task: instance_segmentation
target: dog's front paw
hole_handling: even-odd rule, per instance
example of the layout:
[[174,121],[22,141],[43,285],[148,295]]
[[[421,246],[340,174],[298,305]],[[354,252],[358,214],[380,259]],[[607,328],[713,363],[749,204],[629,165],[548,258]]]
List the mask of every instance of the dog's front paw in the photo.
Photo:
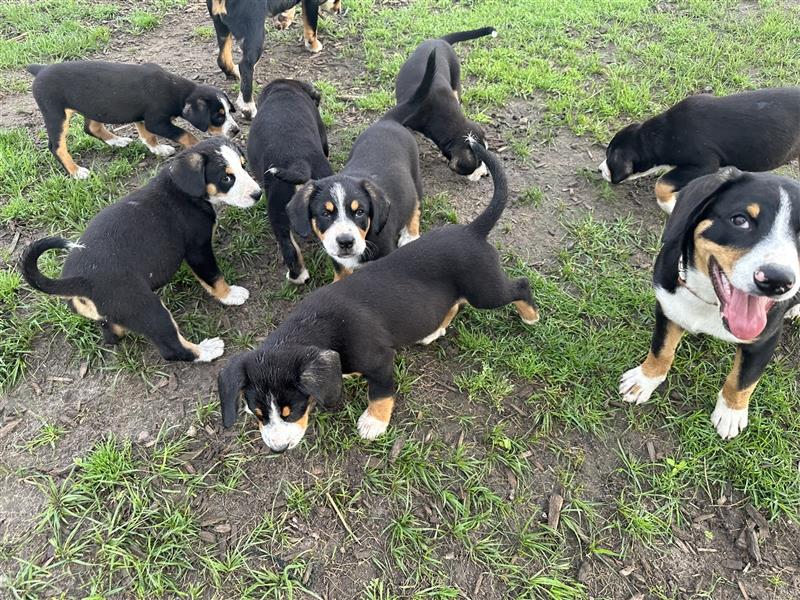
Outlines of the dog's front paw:
[[281,13],[281,14],[273,18],[273,26],[278,30],[284,30],[291,26],[293,22],[293,16],[290,16],[285,13]]
[[796,319],[800,318],[800,304],[797,304],[788,310],[784,315],[784,319]]
[[624,401],[631,403],[640,404],[647,402],[653,392],[666,378],[667,376],[650,378],[645,375],[642,371],[641,365],[628,371],[622,375],[619,386],[619,391]]
[[197,347],[199,354],[194,362],[210,362],[221,356],[224,352],[224,341],[220,338],[209,338],[199,343]]
[[367,440],[373,440],[385,433],[389,423],[380,420],[371,415],[368,410],[365,410],[359,418],[358,423],[358,429],[360,437]]
[[167,157],[172,155],[176,152],[175,148],[169,145],[163,144],[153,146],[147,146],[151,153],[157,156],[162,157]]
[[246,119],[254,119],[257,113],[257,109],[254,101],[245,102],[241,93],[240,92],[235,103],[237,109],[241,110]]
[[292,278],[290,271],[287,271],[286,276],[288,281],[295,285],[302,285],[306,283],[310,277],[309,272],[304,268],[296,278]]
[[84,167],[79,166],[73,174],[72,172],[72,178],[79,180],[83,180],[87,179],[90,175],[90,170]]
[[319,53],[323,48],[322,43],[318,39],[314,39],[312,43],[307,40],[304,41],[305,48],[309,51],[313,53]]
[[116,136],[107,140],[106,142],[109,146],[116,147],[125,147],[129,145],[133,141],[132,138]]
[[748,423],[748,408],[740,409],[733,409],[729,408],[721,392],[719,392],[715,409],[711,416],[711,422],[722,439],[731,439],[735,437],[747,427]]
[[488,174],[488,170],[485,163],[481,162],[480,166],[471,174],[467,176],[468,180],[473,182],[478,181],[484,176]]
[[220,298],[220,302],[226,305],[235,306],[242,305],[249,297],[250,293],[246,288],[239,286],[230,286],[228,294],[224,298]]

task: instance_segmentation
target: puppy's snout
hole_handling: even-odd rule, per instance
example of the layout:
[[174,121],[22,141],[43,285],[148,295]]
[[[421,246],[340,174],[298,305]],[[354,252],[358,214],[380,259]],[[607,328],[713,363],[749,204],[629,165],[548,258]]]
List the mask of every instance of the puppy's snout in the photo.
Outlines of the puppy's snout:
[[780,295],[789,291],[795,285],[795,273],[789,267],[782,265],[765,265],[758,269],[754,274],[754,281],[758,289],[766,295]]
[[260,199],[262,192],[260,188],[256,188],[253,192],[250,193],[250,197],[252,198],[254,202],[256,202]]
[[354,246],[355,242],[355,238],[351,235],[341,235],[336,237],[336,241],[339,247],[343,250],[352,250]]

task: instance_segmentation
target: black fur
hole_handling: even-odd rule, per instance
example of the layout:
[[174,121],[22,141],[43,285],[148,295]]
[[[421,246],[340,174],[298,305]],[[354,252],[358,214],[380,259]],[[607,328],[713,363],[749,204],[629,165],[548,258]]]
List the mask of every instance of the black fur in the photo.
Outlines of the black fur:
[[333,172],[327,158],[328,152],[327,134],[318,109],[320,93],[309,84],[301,81],[278,79],[266,86],[258,99],[258,112],[250,129],[247,148],[250,165],[267,192],[269,217],[272,228],[288,271],[287,276],[290,280],[301,283],[298,279],[304,277],[304,266],[301,254],[292,242],[290,221],[287,212],[287,205],[295,193],[295,186],[306,183],[310,179],[318,179],[330,176]]

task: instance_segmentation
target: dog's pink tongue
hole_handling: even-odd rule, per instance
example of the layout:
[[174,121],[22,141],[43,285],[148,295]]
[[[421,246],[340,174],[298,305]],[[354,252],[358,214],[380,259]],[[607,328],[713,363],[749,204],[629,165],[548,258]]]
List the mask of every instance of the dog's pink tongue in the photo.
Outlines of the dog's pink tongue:
[[770,301],[767,297],[749,295],[733,287],[731,296],[723,312],[731,333],[741,340],[752,340],[762,332],[766,325],[768,308]]

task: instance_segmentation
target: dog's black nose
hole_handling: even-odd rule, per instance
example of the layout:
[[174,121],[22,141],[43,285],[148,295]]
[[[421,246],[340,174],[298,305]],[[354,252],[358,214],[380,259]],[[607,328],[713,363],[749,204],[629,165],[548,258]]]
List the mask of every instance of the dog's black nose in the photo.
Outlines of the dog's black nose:
[[336,241],[339,247],[344,250],[352,250],[354,245],[355,241],[354,237],[350,235],[341,235],[336,238]]
[[795,280],[795,273],[789,267],[782,265],[765,265],[754,273],[754,280],[757,287],[766,295],[780,295],[786,293],[794,286]]
[[255,201],[258,201],[260,198],[262,193],[263,192],[259,189],[250,194],[251,198]]

